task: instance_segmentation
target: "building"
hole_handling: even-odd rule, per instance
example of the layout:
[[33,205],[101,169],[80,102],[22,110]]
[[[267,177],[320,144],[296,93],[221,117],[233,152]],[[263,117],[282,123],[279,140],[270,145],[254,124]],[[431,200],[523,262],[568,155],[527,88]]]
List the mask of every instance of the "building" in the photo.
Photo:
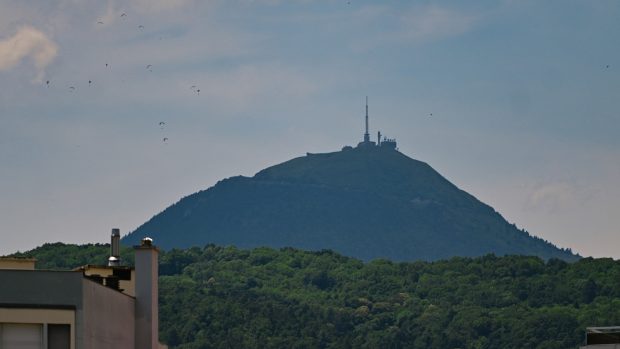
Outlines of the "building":
[[149,238],[143,239],[141,245],[135,247],[135,268],[120,265],[119,252],[119,229],[113,229],[111,255],[107,266],[85,266],[69,271],[35,270],[33,259],[0,258],[0,337],[0,348],[23,349],[69,349],[128,348],[145,349],[166,348],[158,342],[158,250]]
[[[367,148],[382,147],[388,149],[397,150],[397,144],[396,139],[390,139],[382,136],[380,130],[377,134],[377,142],[372,141],[370,140],[369,127],[368,101],[368,97],[366,97],[366,103],[365,126],[365,132],[363,136],[363,140],[357,144],[357,148]],[[343,150],[347,150],[351,147],[344,147]]]
[[620,326],[612,326],[608,327],[588,327],[586,330],[586,335],[585,339],[586,345],[581,347],[583,349],[620,349]]

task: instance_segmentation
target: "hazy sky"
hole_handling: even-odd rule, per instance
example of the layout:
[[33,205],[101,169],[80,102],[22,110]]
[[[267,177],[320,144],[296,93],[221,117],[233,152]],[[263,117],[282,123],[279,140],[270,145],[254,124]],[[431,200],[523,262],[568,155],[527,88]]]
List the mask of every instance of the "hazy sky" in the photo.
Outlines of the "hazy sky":
[[0,0],[0,254],[30,249],[47,242],[108,242],[111,227],[119,227],[124,235],[182,197],[215,184],[218,180],[239,174],[249,176],[266,167],[311,152],[330,152],[362,140],[365,95],[369,95],[371,135],[379,131],[396,139],[403,154],[428,163],[449,180],[499,211],[508,221],[561,247],[568,247],[585,256],[620,258],[620,2],[616,0],[395,1],[227,0],[38,1]]

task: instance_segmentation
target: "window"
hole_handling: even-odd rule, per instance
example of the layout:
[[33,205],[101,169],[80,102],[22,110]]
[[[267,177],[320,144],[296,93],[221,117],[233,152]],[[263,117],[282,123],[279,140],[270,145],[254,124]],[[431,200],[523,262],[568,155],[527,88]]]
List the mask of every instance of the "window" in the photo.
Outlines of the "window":
[[43,335],[42,337],[43,327],[41,324],[0,324],[0,349],[43,349]]
[[70,325],[58,324],[48,324],[47,329],[48,349],[70,349]]
[[0,323],[0,349],[71,349],[70,329],[70,325],[66,324],[29,324],[7,323]]

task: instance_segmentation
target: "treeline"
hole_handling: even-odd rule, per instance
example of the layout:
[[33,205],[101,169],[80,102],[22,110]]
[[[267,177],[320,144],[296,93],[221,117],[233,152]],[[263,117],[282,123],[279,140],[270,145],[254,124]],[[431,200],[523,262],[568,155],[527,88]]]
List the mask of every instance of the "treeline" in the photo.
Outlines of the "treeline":
[[[572,264],[556,259],[544,261],[536,257],[516,256],[497,257],[492,255],[476,258],[456,258],[435,262],[396,263],[385,260],[376,260],[366,263],[328,251],[307,252],[289,248],[280,249],[260,248],[249,250],[209,245],[205,247],[162,252],[160,259],[160,338],[172,348],[559,348],[576,348],[583,343],[585,327],[620,325],[620,260],[584,258]],[[107,246],[49,244],[19,255],[33,257],[57,267],[66,266],[59,260],[100,264],[107,258]],[[129,262],[131,251],[123,250]]]
[[[42,270],[70,270],[87,264],[100,265],[106,265],[110,254],[110,245],[100,243],[79,245],[58,242],[54,243],[47,243],[30,251],[14,253],[10,256],[17,257],[33,258],[37,259],[36,268]],[[124,262],[132,266],[134,259],[131,247],[121,247],[121,256]]]

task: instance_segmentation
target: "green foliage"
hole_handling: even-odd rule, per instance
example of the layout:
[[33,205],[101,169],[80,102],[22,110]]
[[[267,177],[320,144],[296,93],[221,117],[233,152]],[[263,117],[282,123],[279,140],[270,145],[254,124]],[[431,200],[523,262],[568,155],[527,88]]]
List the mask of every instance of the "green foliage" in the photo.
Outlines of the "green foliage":
[[586,326],[620,324],[620,263],[609,259],[584,259],[572,264],[555,259],[545,262],[537,257],[487,255],[479,258],[456,258],[435,262],[395,263],[384,259],[365,263],[329,251],[305,252],[289,248],[278,250],[263,248],[247,250],[209,245],[203,249],[173,250],[163,255],[161,269],[179,272],[162,277],[160,311],[166,322],[160,337],[173,348],[283,348],[572,348],[580,346]]
[[[585,327],[620,325],[620,261],[586,258],[570,264],[556,259],[545,261],[537,257],[488,255],[476,258],[455,258],[433,262],[396,263],[382,258],[366,263],[329,251],[307,252],[290,248],[258,248],[251,250],[208,245],[203,248],[175,249],[160,254],[160,338],[172,348],[482,348],[576,348],[582,343]],[[64,245],[59,243],[46,245],[22,254],[38,258],[40,263],[49,258],[49,265],[71,268],[87,263],[100,263],[109,252],[105,245]]]
[[[97,265],[107,265],[108,258],[110,253],[110,244],[87,244],[83,245],[67,244],[57,242],[55,243],[48,243],[27,252],[18,252],[12,255],[15,257],[35,258],[37,260],[36,265],[36,269],[63,270],[68,270],[88,264]],[[126,247],[121,247],[121,257],[124,263],[128,265],[133,265],[134,258],[131,249]]]

